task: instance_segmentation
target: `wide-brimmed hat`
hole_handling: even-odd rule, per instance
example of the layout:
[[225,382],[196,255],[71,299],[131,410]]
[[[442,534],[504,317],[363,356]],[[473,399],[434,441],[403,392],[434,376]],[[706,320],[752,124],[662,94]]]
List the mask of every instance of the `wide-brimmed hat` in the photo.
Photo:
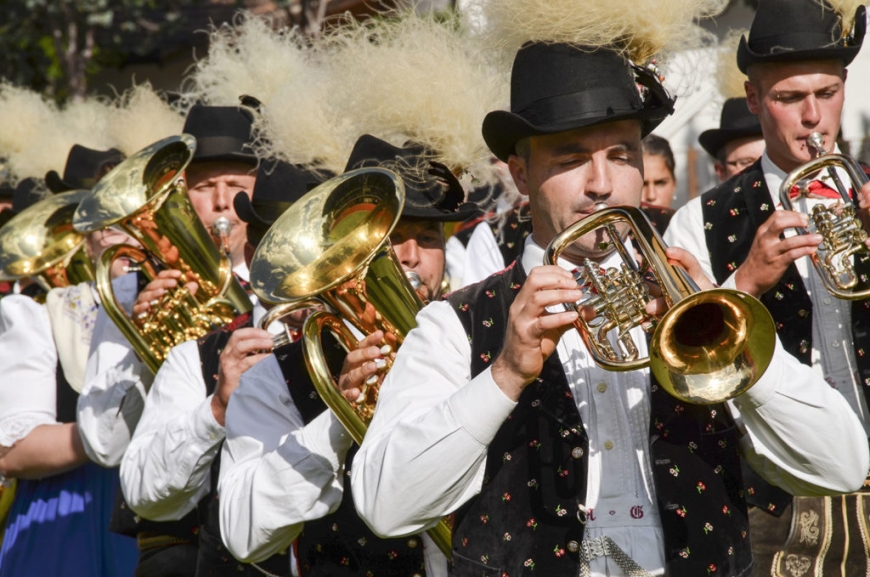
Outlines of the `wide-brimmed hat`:
[[742,138],[753,136],[762,136],[762,130],[758,116],[750,111],[745,97],[727,99],[721,111],[719,128],[707,130],[701,133],[698,139],[705,151],[713,157],[717,157],[722,148],[730,142]]
[[654,72],[631,64],[618,54],[608,49],[595,49],[566,44],[529,43],[517,51],[512,70],[510,111],[493,111],[486,116],[483,123],[483,136],[491,151],[501,160],[506,161],[515,151],[515,145],[520,139],[530,136],[550,134],[622,120],[636,119],[641,122],[642,137],[651,132],[673,109],[674,99],[669,96]]
[[737,53],[737,65],[744,74],[750,65],[777,62],[788,62],[827,59],[841,60],[847,65],[854,59],[861,47],[866,30],[866,9],[862,5],[856,10],[853,29],[846,35],[840,16],[828,3],[817,0],[760,0],[748,37],[742,36]]
[[355,144],[344,171],[368,167],[382,167],[397,173],[403,180],[406,196],[402,216],[412,218],[450,222],[462,221],[476,214],[478,209],[477,205],[465,202],[465,192],[455,175],[443,164],[431,160],[432,155],[423,145],[409,142],[400,148],[371,135],[367,134],[360,137]]
[[296,201],[327,178],[329,174],[311,171],[280,160],[264,160],[258,171],[255,186],[250,198],[246,192],[238,192],[233,201],[235,212],[241,220],[247,223],[247,235],[249,244],[256,247],[266,232],[279,216]]
[[58,193],[76,189],[91,189],[104,174],[124,160],[125,156],[121,151],[114,148],[106,150],[95,150],[76,144],[70,149],[64,169],[62,178],[55,170],[47,172],[45,176],[46,186],[54,193]]
[[189,110],[182,132],[190,134],[196,138],[197,144],[193,162],[220,161],[235,161],[256,165],[258,161],[253,150],[253,115],[251,111],[242,107],[228,106],[224,107],[197,105]]
[[27,178],[22,180],[14,187],[7,183],[0,184],[0,197],[12,200],[12,207],[0,212],[0,228],[12,218],[30,206],[51,195],[41,179]]

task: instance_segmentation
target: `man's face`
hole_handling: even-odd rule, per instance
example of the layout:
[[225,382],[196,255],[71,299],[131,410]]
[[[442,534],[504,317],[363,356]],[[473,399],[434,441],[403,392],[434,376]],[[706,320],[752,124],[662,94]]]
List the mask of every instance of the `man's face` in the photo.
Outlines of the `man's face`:
[[671,205],[676,188],[676,179],[668,168],[664,158],[660,155],[643,154],[643,170],[644,174],[642,200],[647,203],[667,208]]
[[[139,243],[124,233],[110,228],[106,229],[102,229],[85,235],[85,248],[88,255],[92,262],[96,264],[104,252],[109,248],[119,244],[129,244],[136,247],[140,247]],[[113,261],[110,273],[112,278],[117,278],[127,273],[130,262],[128,258],[127,257],[117,258]]]
[[[640,124],[636,121],[627,120],[531,138],[528,159],[515,155],[510,156],[509,167],[520,193],[529,195],[534,241],[545,248],[555,236],[569,226],[593,213],[597,204],[639,206],[643,184],[643,167]],[[603,246],[606,236],[601,229],[585,235],[562,253],[563,257],[578,264],[582,264],[584,258],[600,259],[613,250],[613,246]]]
[[392,246],[404,271],[415,271],[419,276],[424,284],[418,291],[429,300],[437,299],[440,295],[445,266],[445,241],[442,223],[437,221],[421,220],[410,218],[401,218],[389,237]]
[[244,262],[244,246],[246,242],[246,224],[237,217],[232,203],[236,193],[243,192],[252,195],[256,178],[254,169],[249,164],[234,162],[202,162],[190,165],[186,172],[189,198],[198,216],[210,233],[217,218],[224,217],[231,221],[232,227],[229,237],[230,252],[234,267]]
[[721,157],[725,162],[717,160],[714,165],[717,176],[721,182],[725,181],[744,170],[762,156],[765,146],[763,137],[757,136],[751,136],[734,140],[727,143],[723,148]]
[[831,150],[839,130],[844,98],[844,85],[846,74],[842,61],[823,60],[789,63],[755,65],[748,70],[753,81],[745,84],[749,110],[759,116],[768,155],[781,170],[790,171],[815,157],[814,151],[807,146],[807,137],[814,132],[819,132],[823,135],[826,148]]

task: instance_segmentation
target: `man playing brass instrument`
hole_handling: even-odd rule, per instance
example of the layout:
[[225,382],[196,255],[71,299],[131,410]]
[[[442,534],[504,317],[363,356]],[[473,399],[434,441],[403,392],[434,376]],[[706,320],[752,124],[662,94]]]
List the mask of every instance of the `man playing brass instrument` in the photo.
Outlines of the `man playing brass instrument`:
[[[376,575],[423,575],[424,547],[428,575],[444,574],[444,560],[434,545],[416,535],[401,539],[383,540],[374,535],[357,516],[346,484],[353,457],[353,439],[315,393],[302,356],[301,342],[282,349],[244,374],[227,413],[227,439],[223,450],[220,489],[221,531],[229,550],[239,559],[256,561],[295,542],[300,576],[365,575],[367,570]],[[439,299],[444,272],[444,223],[464,220],[475,207],[463,203],[464,190],[448,169],[427,159],[425,148],[411,143],[400,148],[367,134],[358,139],[347,165],[347,170],[377,166],[395,171],[405,182],[406,199],[401,218],[389,237],[403,271],[416,273],[423,284],[416,290],[426,301]],[[340,386],[348,399],[355,399],[364,381],[378,379],[386,352],[378,346],[385,336],[379,330],[360,340],[359,346],[341,361],[345,353],[326,347]]]
[[[529,196],[533,229],[522,254],[507,270],[428,305],[401,348],[381,390],[377,411],[353,466],[352,489],[357,509],[378,535],[407,535],[430,527],[444,515],[455,515],[451,575],[747,575],[752,564],[737,448],[768,476],[800,493],[848,492],[861,484],[869,458],[859,424],[846,403],[815,374],[784,352],[779,342],[769,368],[754,387],[728,404],[690,405],[669,396],[644,370],[609,372],[596,367],[572,326],[578,313],[548,311],[582,297],[571,271],[587,258],[603,267],[617,266],[618,258],[596,230],[565,249],[560,266],[542,266],[544,248],[560,231],[595,212],[596,204],[639,206],[643,179],[640,140],[670,112],[672,102],[654,75],[627,62],[620,47],[531,42],[519,50],[513,64],[510,112],[491,112],[482,128],[491,151],[507,162],[519,190]],[[672,247],[667,254],[707,286],[694,258],[686,252]],[[640,327],[632,330],[640,349],[647,347]],[[808,422],[825,435],[807,435],[804,424]]]
[[[854,59],[862,45],[866,23],[865,8],[848,3],[813,0],[761,0],[748,37],[742,38],[736,57],[738,66],[749,78],[745,85],[748,106],[760,121],[765,146],[764,155],[742,173],[691,202],[676,214],[665,238],[671,243],[692,250],[705,272],[723,286],[735,287],[759,297],[773,315],[784,347],[838,390],[861,420],[866,436],[870,431],[866,394],[870,368],[865,357],[867,310],[864,302],[850,303],[832,296],[807,257],[816,251],[823,238],[815,233],[796,237],[792,228],[806,225],[811,209],[842,201],[828,175],[813,176],[809,196],[794,199],[795,211],[782,210],[778,191],[788,174],[817,155],[807,142],[811,132],[822,133],[826,149],[835,150],[845,98],[846,66]],[[833,500],[844,512],[830,517],[832,499],[795,498],[776,487],[746,478],[751,491],[748,501],[757,507],[751,511],[759,574],[788,574],[788,567],[803,567],[815,574],[839,573],[842,566],[863,574],[870,565],[868,536],[859,526],[861,494]],[[806,543],[798,532],[788,539],[790,520],[813,519],[808,529],[824,536]],[[862,208],[866,209],[870,185],[850,192]],[[866,275],[864,257],[849,257],[860,275]],[[848,188],[849,182],[844,170],[836,169]]]
[[[196,505],[201,500],[207,503],[209,467],[222,438],[224,406],[235,385],[232,379],[224,379],[213,395],[205,387],[195,340],[177,348],[164,365],[167,369],[160,380],[151,375],[113,323],[105,317],[96,320],[100,339],[89,360],[87,393],[79,404],[79,418],[89,454],[105,465],[123,464],[122,484],[127,502],[118,502],[113,518],[113,530],[138,537],[140,553],[137,575],[193,575],[197,569],[200,522]],[[199,219],[210,230],[217,219],[224,217],[233,225],[228,237],[229,253],[236,275],[246,281],[248,274],[244,259],[245,223],[237,217],[233,202],[236,195],[250,196],[254,191],[257,160],[251,150],[253,113],[241,107],[209,107],[196,105],[190,111],[182,131],[197,139],[197,150],[185,174],[189,197]],[[178,271],[164,271],[140,291],[132,309],[135,316],[149,314],[178,283]],[[227,373],[242,372],[236,367],[253,361],[249,357],[251,335],[242,330],[226,349]],[[238,565],[226,554],[224,563],[234,572]],[[165,380],[169,382],[151,394],[151,385]],[[184,370],[193,367],[200,372],[192,376]],[[208,368],[209,374],[217,373],[217,366]]]

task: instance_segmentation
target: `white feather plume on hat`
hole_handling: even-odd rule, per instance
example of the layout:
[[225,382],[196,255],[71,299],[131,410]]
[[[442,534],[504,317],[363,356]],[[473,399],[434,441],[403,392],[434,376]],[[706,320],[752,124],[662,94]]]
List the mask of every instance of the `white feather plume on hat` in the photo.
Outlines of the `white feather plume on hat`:
[[741,36],[748,36],[748,30],[742,29],[731,29],[720,43],[717,55],[717,64],[716,73],[718,88],[723,100],[745,97],[745,81],[749,79],[737,66],[736,55]]
[[468,169],[480,180],[489,180],[492,174],[491,154],[482,137],[481,126],[484,116],[493,109],[507,107],[509,100],[509,67],[495,61],[492,54],[459,17],[440,19],[410,11],[393,13],[361,23],[348,21],[332,30],[324,40],[324,55],[335,83],[330,92],[337,108],[349,112],[360,133],[369,133],[400,147],[408,139],[422,144],[432,151],[432,159],[445,165],[456,173]]
[[698,47],[710,42],[712,36],[697,25],[696,19],[717,16],[729,3],[725,0],[484,0],[483,13],[488,25],[488,39],[512,56],[520,46],[529,41],[574,44],[593,48],[606,47],[619,51],[636,64],[645,64],[655,57],[678,50]]
[[820,5],[828,8],[832,8],[840,17],[842,24],[842,31],[844,36],[847,36],[850,32],[854,23],[856,12],[859,7],[866,4],[868,0],[818,0]]
[[128,156],[163,138],[181,133],[184,123],[184,116],[155,91],[148,82],[133,87],[120,95],[107,115],[109,120],[108,133],[112,141],[112,145]]

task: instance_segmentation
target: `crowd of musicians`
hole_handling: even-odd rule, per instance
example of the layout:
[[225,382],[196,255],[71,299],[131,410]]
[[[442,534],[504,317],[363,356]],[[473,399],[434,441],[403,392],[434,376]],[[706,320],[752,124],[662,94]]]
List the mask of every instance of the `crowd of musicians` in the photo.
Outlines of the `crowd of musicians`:
[[[0,577],[47,576],[152,577],[237,575],[399,577],[870,575],[870,502],[864,501],[870,460],[870,240],[870,183],[838,141],[848,67],[861,49],[867,23],[865,7],[855,0],[762,0],[738,44],[716,48],[740,86],[722,92],[720,125],[699,135],[721,184],[674,210],[675,156],[654,130],[681,105],[666,85],[667,52],[711,42],[697,22],[724,10],[725,0],[485,0],[486,27],[409,12],[388,14],[366,23],[339,21],[313,40],[248,17],[213,32],[211,48],[183,83],[190,91],[171,106],[145,86],[134,96],[60,109],[9,84],[0,84],[0,156],[7,166],[0,204],[0,533]],[[64,142],[62,159],[38,139],[40,135]],[[27,131],[15,127],[29,118],[57,119]]]

